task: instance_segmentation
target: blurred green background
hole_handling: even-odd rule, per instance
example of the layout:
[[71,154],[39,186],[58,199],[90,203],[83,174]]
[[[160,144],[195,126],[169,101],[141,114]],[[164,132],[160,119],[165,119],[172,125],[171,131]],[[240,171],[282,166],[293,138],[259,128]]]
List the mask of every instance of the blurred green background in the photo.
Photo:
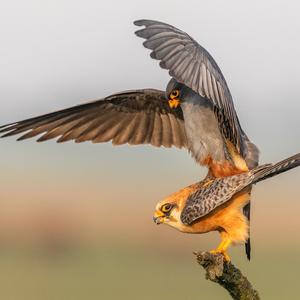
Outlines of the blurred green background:
[[[14,138],[0,140],[0,298],[6,300],[75,299],[229,299],[227,293],[219,287],[205,280],[203,271],[197,264],[192,251],[213,249],[219,242],[218,234],[194,235],[183,234],[165,226],[156,226],[151,219],[155,204],[167,195],[204,177],[206,170],[198,167],[186,152],[175,149],[156,149],[149,146],[136,147],[69,143],[58,145],[52,141],[38,145],[33,140],[17,143]],[[230,87],[243,128],[261,150],[261,162],[274,162],[298,152],[300,148],[299,131],[299,68],[299,3],[295,1],[252,1],[248,3],[216,0],[204,1],[146,1],[26,1],[15,0],[3,3],[0,12],[0,35],[2,39],[0,53],[0,123],[3,124],[105,96],[124,89],[152,87],[164,89],[169,77],[149,55],[135,36],[132,21],[139,18],[151,18],[171,23],[186,31],[210,51],[220,66]],[[251,230],[253,250],[251,263],[246,260],[243,245],[230,249],[231,258],[260,292],[262,299],[298,299],[300,294],[298,284],[300,211],[299,190],[300,168],[257,185],[253,192]]]

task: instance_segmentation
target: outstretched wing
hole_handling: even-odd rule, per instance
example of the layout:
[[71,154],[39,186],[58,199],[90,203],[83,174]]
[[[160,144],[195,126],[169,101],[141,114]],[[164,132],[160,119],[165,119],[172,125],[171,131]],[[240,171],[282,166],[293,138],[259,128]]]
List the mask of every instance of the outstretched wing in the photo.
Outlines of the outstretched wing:
[[63,142],[71,140],[78,142],[90,141],[97,143],[111,141],[114,145],[126,144],[151,144],[158,147],[160,146],[169,147],[173,145],[179,148],[187,146],[184,124],[183,115],[180,108],[175,109],[170,109],[163,91],[151,89],[144,89],[124,92],[112,95],[103,99],[65,109],[55,112],[6,125],[0,127],[0,133],[4,137],[19,134],[23,134],[18,140],[27,139],[42,134],[37,141],[43,141],[59,137],[58,142]]
[[238,118],[235,111],[232,98],[224,77],[216,63],[210,54],[192,38],[184,32],[170,25],[160,22],[149,20],[138,20],[133,23],[138,26],[144,26],[146,28],[136,31],[136,35],[147,40],[142,44],[147,48],[152,50],[151,57],[160,61],[160,66],[165,69],[169,69],[169,74],[178,81],[184,84],[207,99],[211,100],[217,110],[217,117],[219,120],[220,127],[225,137],[230,140],[240,154],[245,158],[246,154],[245,143],[247,139],[240,126]]

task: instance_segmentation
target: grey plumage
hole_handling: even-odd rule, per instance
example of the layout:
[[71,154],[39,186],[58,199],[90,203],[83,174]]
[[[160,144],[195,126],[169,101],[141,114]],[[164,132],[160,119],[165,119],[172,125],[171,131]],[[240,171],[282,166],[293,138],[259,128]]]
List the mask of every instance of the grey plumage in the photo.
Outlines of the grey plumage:
[[224,136],[223,136],[219,126],[219,123],[216,117],[211,103],[204,98],[194,93],[190,93],[189,95],[185,95],[185,100],[181,105],[185,121],[184,124],[188,142],[188,147],[192,155],[198,163],[210,156],[216,162],[222,163],[226,161],[232,161],[227,150]]
[[300,165],[300,153],[274,164],[267,164],[259,166],[248,172],[237,175],[216,179],[209,185],[202,188],[190,195],[182,212],[181,217],[181,221],[188,226],[198,219],[205,216],[218,207],[231,199],[234,195],[250,185],[255,184],[261,181],[284,172],[296,167]]
[[[147,48],[152,50],[151,57],[160,61],[160,66],[165,69],[169,70],[169,74],[179,82],[190,88],[200,96],[209,100],[218,110],[218,112],[228,124],[225,129],[225,138],[227,138],[235,145],[237,150],[244,158],[249,156],[248,151],[254,151],[258,153],[257,148],[249,147],[247,143],[248,139],[241,127],[237,116],[229,89],[222,73],[212,56],[190,36],[184,32],[170,25],[161,22],[150,20],[138,20],[133,23],[138,26],[146,26],[143,29],[136,31],[136,35],[147,40],[142,44]],[[225,128],[221,124],[221,131]]]

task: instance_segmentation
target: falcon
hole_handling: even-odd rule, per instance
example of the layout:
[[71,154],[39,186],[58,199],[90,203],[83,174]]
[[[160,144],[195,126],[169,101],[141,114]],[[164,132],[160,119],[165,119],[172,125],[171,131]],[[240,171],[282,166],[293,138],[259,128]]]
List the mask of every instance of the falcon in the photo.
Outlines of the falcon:
[[[197,163],[207,167],[209,180],[246,173],[257,166],[259,153],[258,149],[249,139],[241,127],[233,102],[232,97],[224,77],[216,62],[208,52],[186,33],[170,25],[161,22],[149,20],[140,20],[133,23],[143,27],[136,32],[137,36],[145,39],[143,45],[152,51],[150,55],[153,59],[159,60],[162,68],[168,70],[171,77],[165,91],[150,89],[132,90],[115,94],[99,100],[86,103],[40,116],[9,124],[0,127],[0,134],[4,137],[21,134],[18,140],[30,138],[40,135],[37,141],[45,141],[50,139],[57,138],[57,142],[65,142],[73,139],[76,143],[87,141],[98,143],[111,141],[113,145],[130,144],[130,145],[149,144],[158,147],[162,146],[184,148],[188,150]],[[250,206],[249,200],[250,188],[240,196],[248,199],[244,207],[244,213],[249,220]]]
[[245,206],[249,200],[247,194],[252,185],[271,177],[296,167],[300,165],[300,153],[275,164],[267,164],[256,167],[248,172],[211,180],[204,180],[185,188],[161,201],[157,204],[153,219],[156,224],[164,223],[181,231],[187,233],[204,233],[212,231],[216,231],[220,232],[221,238],[221,242],[217,249],[210,251],[213,253],[222,253],[226,261],[231,261],[227,251],[228,247],[233,243],[245,242],[247,240],[249,233],[248,223],[245,217],[241,212],[241,208]]

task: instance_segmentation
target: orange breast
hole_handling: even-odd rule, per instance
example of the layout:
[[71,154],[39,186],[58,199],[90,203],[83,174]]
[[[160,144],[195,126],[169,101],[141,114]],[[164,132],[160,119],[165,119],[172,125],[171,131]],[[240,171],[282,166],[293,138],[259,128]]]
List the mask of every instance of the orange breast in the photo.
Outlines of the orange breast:
[[238,152],[234,145],[228,140],[226,140],[226,145],[229,155],[230,153],[231,161],[227,160],[220,162],[214,161],[210,155],[200,162],[203,166],[204,165],[208,166],[210,173],[215,177],[225,177],[234,175],[242,173],[249,171],[245,160],[244,159]]
[[228,161],[218,162],[214,161],[210,156],[200,162],[202,163],[200,164],[207,166],[212,176],[217,178],[230,176],[243,173],[248,171],[248,168],[243,166],[237,166]]
[[210,170],[214,177],[225,177],[234,175],[242,173],[246,172],[245,171],[238,168],[227,161],[223,162],[222,164],[220,163],[215,163],[213,160],[209,166]]
[[[177,222],[169,223],[169,225],[185,233],[204,233],[212,231],[226,232],[228,237],[234,242],[240,242],[245,241],[248,235],[248,222],[243,214],[241,209],[247,204],[250,199],[250,195],[251,187],[249,187],[233,196],[232,199],[215,209],[207,215],[199,219],[191,225],[185,225],[180,220],[180,215],[176,217]],[[183,209],[189,196],[196,191],[211,183],[211,178],[207,178],[204,180],[184,188],[179,191],[174,193],[163,200],[166,203],[176,203],[180,213]]]
[[249,200],[250,195],[249,193],[250,189],[246,189],[241,192],[237,194],[229,201],[216,209],[206,216],[200,219],[193,224],[190,228],[189,233],[203,233],[216,230],[221,232],[225,230],[233,242],[240,242],[245,241],[248,235],[248,223],[246,219],[240,209],[245,206]]

